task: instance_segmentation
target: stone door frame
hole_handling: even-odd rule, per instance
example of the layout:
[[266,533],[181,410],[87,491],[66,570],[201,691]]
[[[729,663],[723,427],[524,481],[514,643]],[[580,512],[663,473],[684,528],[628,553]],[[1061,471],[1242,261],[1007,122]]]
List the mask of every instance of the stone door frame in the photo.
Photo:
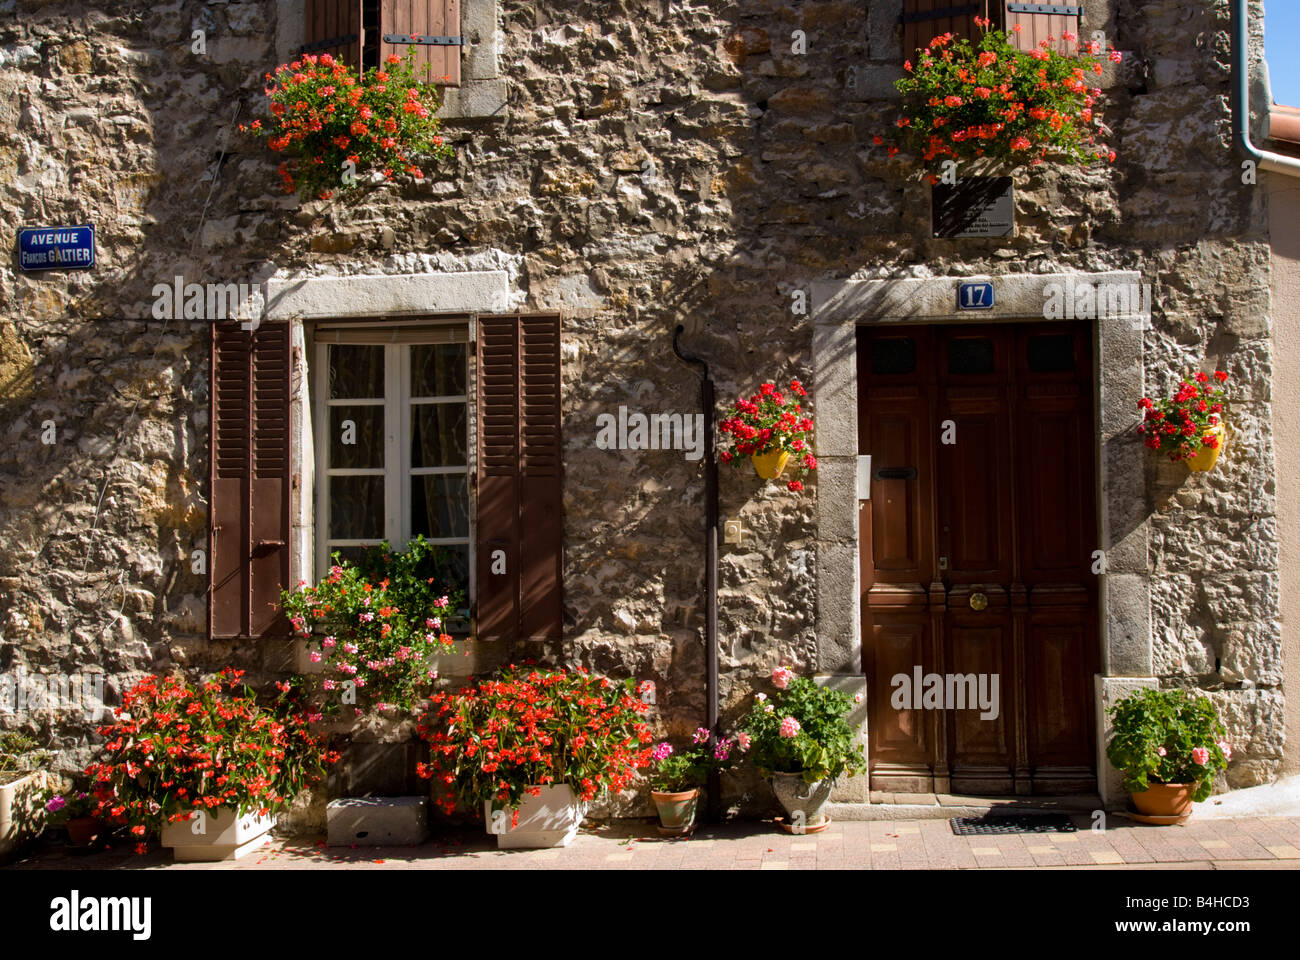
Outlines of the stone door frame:
[[[1114,271],[816,282],[811,289],[813,398],[817,427],[818,476],[816,510],[818,670],[820,674],[856,679],[863,691],[857,481],[858,432],[857,408],[856,329],[859,325],[1013,322],[1058,319],[1045,317],[1049,285],[1059,284],[1064,297],[1088,285],[1139,289],[1142,277],[1136,272]],[[1110,768],[1103,751],[1109,732],[1105,714],[1112,703],[1138,687],[1155,686],[1148,537],[1143,448],[1133,427],[1144,386],[1144,321],[1138,297],[1119,303],[1107,301],[1105,315],[1078,320],[1094,324],[1098,546],[1105,559],[1098,587],[1101,673],[1095,678],[1098,792],[1107,804],[1122,802],[1124,795],[1117,772]],[[995,285],[996,303],[992,310],[962,311],[956,307],[960,283],[985,280]],[[868,711],[862,708],[855,717],[865,741]]]

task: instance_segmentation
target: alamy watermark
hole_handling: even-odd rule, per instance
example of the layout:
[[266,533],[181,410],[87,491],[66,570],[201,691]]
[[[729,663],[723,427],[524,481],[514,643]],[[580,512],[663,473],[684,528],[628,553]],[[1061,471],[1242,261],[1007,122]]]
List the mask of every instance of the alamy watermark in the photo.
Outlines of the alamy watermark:
[[88,721],[95,722],[111,713],[111,708],[104,705],[104,673],[70,674],[55,674],[29,673],[25,667],[18,665],[13,672],[0,675],[0,715],[36,715],[44,713],[82,712]]
[[643,450],[685,450],[687,461],[698,461],[703,457],[704,437],[704,414],[657,413],[648,415],[637,411],[629,414],[625,406],[619,406],[617,416],[605,412],[596,418],[597,429],[596,445],[598,449]]
[[1152,296],[1150,284],[1106,282],[1095,283],[1070,276],[1063,282],[1053,282],[1046,284],[1043,290],[1044,301],[1043,318],[1051,320],[1071,320],[1112,319],[1120,317],[1132,317],[1134,329],[1145,329],[1150,325],[1152,314]]
[[256,330],[260,324],[264,300],[260,283],[186,283],[183,275],[177,275],[171,284],[158,282],[152,289],[154,300],[152,315],[156,320],[177,319],[214,321],[241,319],[243,329]]
[[893,676],[890,682],[894,690],[890,698],[891,706],[898,710],[980,710],[980,720],[996,720],[1000,712],[1000,676],[996,674],[923,674],[920,665],[914,667],[911,675],[900,673]]

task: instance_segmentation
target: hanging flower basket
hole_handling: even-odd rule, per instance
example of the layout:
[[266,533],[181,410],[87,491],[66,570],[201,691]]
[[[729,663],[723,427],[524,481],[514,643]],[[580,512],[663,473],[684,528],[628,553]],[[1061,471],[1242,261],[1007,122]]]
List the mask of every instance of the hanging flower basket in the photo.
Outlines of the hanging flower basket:
[[425,177],[425,168],[454,152],[439,133],[440,122],[435,115],[441,104],[437,87],[416,79],[414,62],[415,48],[411,46],[405,59],[391,54],[382,68],[370,68],[360,79],[328,54],[308,54],[265,75],[270,115],[239,127],[240,131],[267,138],[269,149],[286,157],[279,169],[285,192],[299,191],[302,197],[328,199],[338,190],[349,191],[369,179],[392,179],[403,174],[417,181]]
[[896,122],[897,142],[887,144],[884,137],[875,137],[876,146],[886,146],[892,158],[902,147],[918,154],[930,170],[930,183],[939,182],[936,172],[948,160],[961,165],[994,163],[1010,168],[1044,163],[1049,157],[1065,163],[1087,165],[1103,159],[1113,162],[1117,154],[1099,139],[1111,133],[1096,116],[1103,91],[1092,85],[1104,70],[1097,57],[1104,54],[1115,64],[1121,61],[1119,50],[1106,51],[1098,41],[1079,45],[1077,36],[1066,31],[1060,38],[1048,37],[1035,50],[1020,51],[1006,32],[990,29],[991,20],[976,18],[984,32],[977,45],[948,33],[932,38],[915,65],[909,60],[903,65],[908,75],[895,83],[908,105]]
[[1213,468],[1226,441],[1227,431],[1222,419],[1226,400],[1225,390],[1222,386],[1229,378],[1225,371],[1216,371],[1212,376],[1203,372],[1196,373],[1192,381],[1184,380],[1174,397],[1155,401],[1144,396],[1137,404],[1144,412],[1144,419],[1137,429],[1148,449],[1163,451],[1174,462],[1185,462],[1192,471],[1207,471]]
[[[719,435],[729,438],[720,456],[722,462],[738,465],[743,457],[749,457],[759,477],[770,481],[781,476],[791,457],[796,457],[799,471],[816,469],[817,461],[811,450],[813,422],[804,410],[801,400],[807,393],[800,380],[791,380],[787,393],[778,390],[773,382],[764,383],[750,398],[737,400],[733,406],[733,414],[718,424]],[[787,489],[798,492],[805,488],[798,478],[787,481]]]

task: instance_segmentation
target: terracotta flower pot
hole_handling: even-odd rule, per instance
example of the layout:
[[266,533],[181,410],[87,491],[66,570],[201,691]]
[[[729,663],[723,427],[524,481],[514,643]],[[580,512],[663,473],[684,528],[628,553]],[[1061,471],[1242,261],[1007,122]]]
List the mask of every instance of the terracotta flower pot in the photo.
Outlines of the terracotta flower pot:
[[70,842],[76,846],[89,846],[103,829],[104,825],[101,819],[91,816],[70,818],[65,825],[68,832]]
[[778,450],[760,455],[751,455],[751,460],[760,478],[768,480],[775,479],[781,475],[790,456],[788,451]]
[[697,787],[691,790],[676,792],[667,792],[651,791],[651,795],[656,805],[661,824],[658,831],[663,835],[670,836],[687,834],[693,829],[697,805],[700,791]]
[[1185,815],[1191,807],[1196,784],[1165,784],[1150,782],[1147,790],[1130,794],[1138,812],[1149,816],[1170,817],[1180,817]]
[[1226,441],[1227,432],[1224,423],[1220,423],[1208,429],[1202,434],[1203,438],[1214,436],[1218,438],[1218,445],[1214,447],[1202,446],[1196,454],[1184,461],[1192,472],[1206,472],[1214,467]]

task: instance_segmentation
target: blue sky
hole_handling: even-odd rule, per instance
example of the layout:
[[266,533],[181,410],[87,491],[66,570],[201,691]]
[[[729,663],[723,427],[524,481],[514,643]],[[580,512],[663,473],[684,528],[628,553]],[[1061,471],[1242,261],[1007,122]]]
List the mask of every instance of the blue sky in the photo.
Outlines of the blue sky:
[[1300,39],[1300,3],[1295,0],[1265,0],[1265,27],[1266,57],[1274,99],[1279,103],[1300,107],[1300,59],[1295,48]]

